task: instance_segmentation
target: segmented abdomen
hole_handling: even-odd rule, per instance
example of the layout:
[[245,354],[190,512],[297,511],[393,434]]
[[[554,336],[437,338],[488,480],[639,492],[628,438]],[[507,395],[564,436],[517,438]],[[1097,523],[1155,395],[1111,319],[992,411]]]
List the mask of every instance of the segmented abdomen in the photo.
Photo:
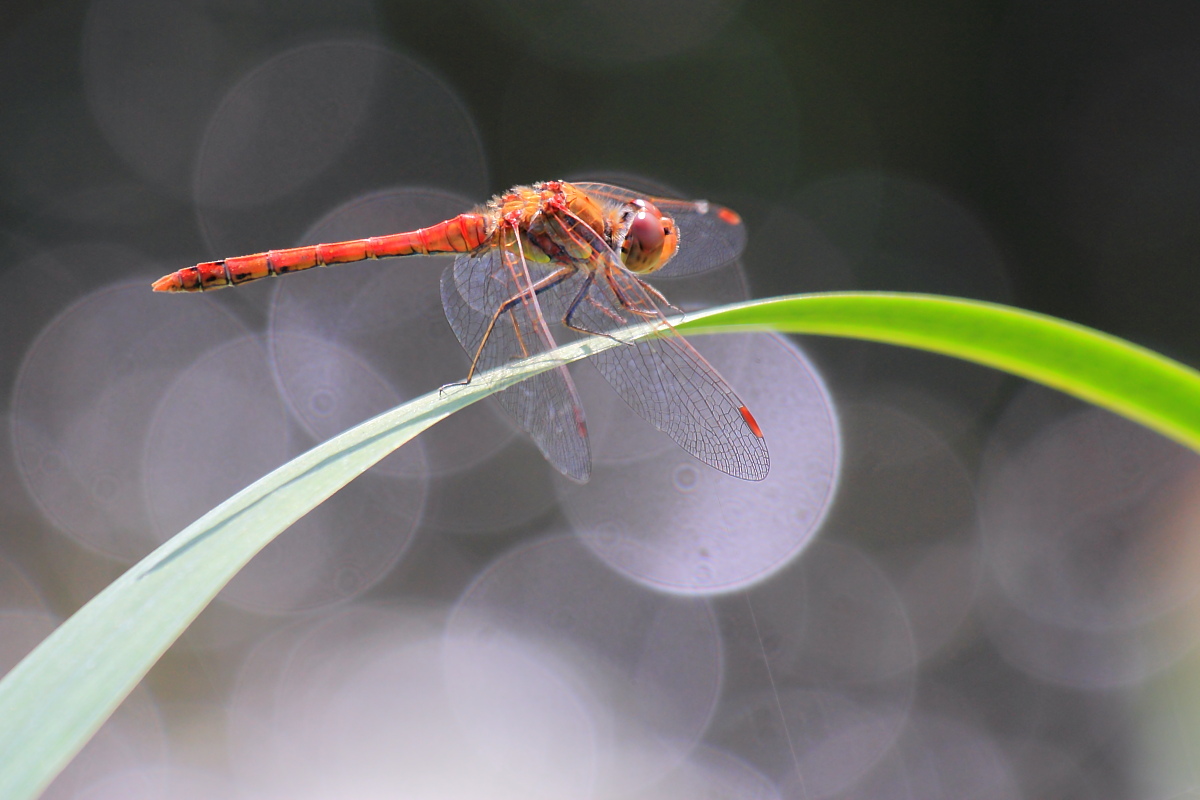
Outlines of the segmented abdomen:
[[487,215],[470,213],[461,215],[428,228],[377,237],[278,250],[202,263],[182,269],[161,278],[153,284],[154,291],[177,292],[204,291],[322,266],[371,259],[419,254],[460,253],[473,251],[486,241],[490,234],[490,219]]

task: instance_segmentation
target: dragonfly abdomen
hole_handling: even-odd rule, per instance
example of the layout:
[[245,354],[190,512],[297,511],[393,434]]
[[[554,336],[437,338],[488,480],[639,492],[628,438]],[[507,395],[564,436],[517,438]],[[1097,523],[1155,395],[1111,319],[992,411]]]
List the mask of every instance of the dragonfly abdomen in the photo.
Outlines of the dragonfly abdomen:
[[487,241],[490,235],[488,218],[485,214],[463,214],[428,228],[383,236],[278,250],[202,263],[176,271],[155,281],[152,288],[156,291],[171,292],[190,292],[210,290],[304,270],[314,267],[373,259],[420,254],[455,253],[471,252]]

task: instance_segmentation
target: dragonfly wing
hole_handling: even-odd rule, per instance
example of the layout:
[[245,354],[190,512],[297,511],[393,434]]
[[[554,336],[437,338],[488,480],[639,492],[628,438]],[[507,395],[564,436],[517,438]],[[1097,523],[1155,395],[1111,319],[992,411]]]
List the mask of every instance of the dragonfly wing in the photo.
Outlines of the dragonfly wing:
[[[541,316],[538,302],[530,290],[530,276],[516,253],[494,248],[477,253],[460,255],[443,275],[441,285],[443,305],[449,324],[470,358],[477,355],[476,373],[554,348],[555,343]],[[520,428],[526,431],[549,462],[566,476],[582,483],[590,477],[590,454],[584,416],[574,385],[564,365],[525,380],[494,395]]]
[[[676,441],[686,451],[722,472],[748,480],[762,480],[769,470],[769,455],[764,441],[740,399],[718,372],[679,334],[670,329],[662,335],[606,350],[591,357],[592,362],[620,396],[641,416]],[[624,325],[662,318],[657,299],[629,272],[615,266],[608,269],[620,299],[603,274],[596,277],[570,319],[573,325],[595,332],[608,332]]]
[[746,244],[745,226],[738,215],[730,209],[705,201],[691,201],[654,197],[609,184],[589,182],[580,182],[575,185],[590,196],[607,199],[622,204],[641,198],[648,199],[675,220],[679,237],[678,253],[655,275],[662,277],[675,277],[703,272],[723,265],[739,257]]

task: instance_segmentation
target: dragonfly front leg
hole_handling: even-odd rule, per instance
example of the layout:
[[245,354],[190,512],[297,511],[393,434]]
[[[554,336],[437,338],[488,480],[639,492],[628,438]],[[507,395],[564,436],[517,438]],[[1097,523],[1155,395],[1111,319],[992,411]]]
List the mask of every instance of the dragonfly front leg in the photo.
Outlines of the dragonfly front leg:
[[570,320],[585,297],[592,306],[612,319],[620,326],[627,322],[610,309],[603,306],[587,295],[589,290],[594,284],[594,274],[589,274],[565,313],[562,320],[564,327],[580,333],[604,337],[625,345],[633,346],[635,342],[627,342],[606,332],[592,330],[575,324]]
[[[645,319],[654,319],[661,318],[661,312],[657,307],[647,310],[628,298],[626,291],[618,282],[615,277],[616,271],[610,268],[605,270],[606,281],[618,302],[624,309]],[[674,310],[682,314],[682,310],[671,304],[655,289],[639,277],[624,270],[620,274],[624,277],[633,278],[638,287],[648,294],[653,294],[655,299]]]
[[669,302],[658,290],[637,275],[631,276],[636,280],[639,285],[658,302],[681,315],[685,313],[682,309]]

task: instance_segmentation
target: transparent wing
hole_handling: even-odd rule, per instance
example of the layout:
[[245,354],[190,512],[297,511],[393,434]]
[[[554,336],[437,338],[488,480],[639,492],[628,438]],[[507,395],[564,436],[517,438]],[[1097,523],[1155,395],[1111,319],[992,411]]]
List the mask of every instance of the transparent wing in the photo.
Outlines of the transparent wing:
[[[540,305],[530,288],[537,279],[513,249],[494,248],[477,253],[459,256],[443,275],[441,283],[443,306],[450,325],[469,357],[477,356],[476,373],[554,348],[555,343],[541,314]],[[584,415],[573,383],[565,365],[534,376],[496,394],[499,403],[530,436],[548,461],[566,476],[582,483],[590,477],[590,455]]]
[[739,257],[746,244],[745,226],[738,215],[730,209],[705,201],[691,201],[654,197],[610,184],[591,182],[581,182],[573,184],[589,195],[614,201],[621,204],[640,198],[648,199],[675,220],[679,234],[679,253],[655,274],[662,277],[674,277],[701,272],[721,266]]
[[[748,480],[765,479],[769,468],[769,455],[763,438],[752,428],[743,402],[710,364],[679,334],[671,330],[661,336],[610,349],[591,357],[591,361],[622,398],[641,416],[676,441],[683,449],[722,472]],[[660,296],[616,262],[590,281],[570,317],[570,324],[599,334],[627,325],[662,318]]]

